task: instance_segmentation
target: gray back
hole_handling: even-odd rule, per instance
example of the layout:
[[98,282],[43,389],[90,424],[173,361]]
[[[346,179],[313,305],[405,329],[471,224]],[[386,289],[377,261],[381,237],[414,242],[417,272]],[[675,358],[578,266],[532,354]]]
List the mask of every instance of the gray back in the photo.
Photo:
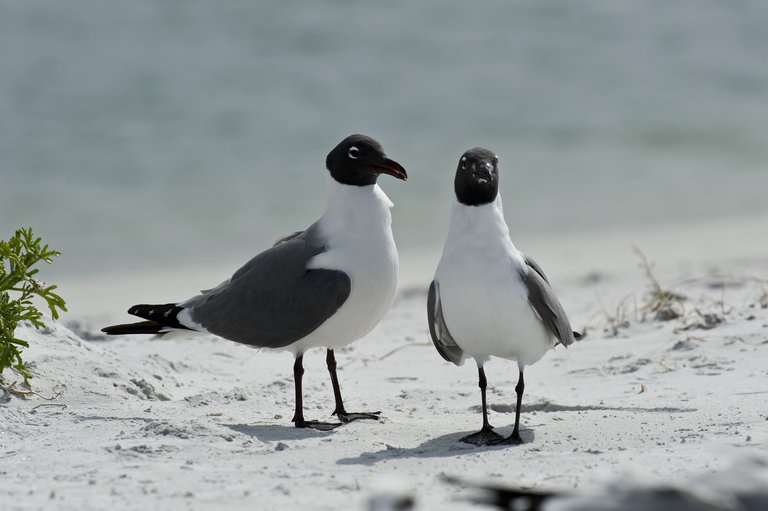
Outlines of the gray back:
[[192,319],[212,333],[234,341],[258,347],[279,348],[292,344],[312,332],[336,312],[349,296],[351,285],[349,277],[343,271],[318,269],[307,270],[309,259],[326,250],[324,242],[319,236],[317,224],[313,224],[308,230],[282,239],[273,247],[255,256],[224,283],[195,297],[184,304],[190,310]]

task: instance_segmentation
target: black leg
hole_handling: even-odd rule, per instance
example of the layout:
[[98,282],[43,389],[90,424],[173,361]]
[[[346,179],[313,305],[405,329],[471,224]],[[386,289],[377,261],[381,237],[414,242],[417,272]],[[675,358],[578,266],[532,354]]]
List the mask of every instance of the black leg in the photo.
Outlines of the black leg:
[[482,366],[478,366],[479,380],[479,385],[481,392],[481,396],[483,419],[483,424],[482,429],[478,432],[464,437],[460,439],[462,442],[469,443],[476,445],[488,445],[499,441],[504,438],[494,431],[488,420],[486,393],[487,384],[487,380]]
[[518,382],[515,389],[517,395],[516,408],[515,423],[513,431],[510,436],[497,443],[504,444],[509,444],[516,445],[524,443],[519,432],[520,415],[521,411],[522,399],[525,385],[524,380],[523,371],[520,371]]
[[515,423],[513,431],[510,438],[514,439],[522,443],[522,440],[519,433],[520,416],[521,412],[522,399],[525,385],[524,380],[523,371],[519,371],[519,379],[515,389],[517,395],[516,410]]
[[327,354],[326,361],[332,384],[335,402],[335,409],[332,415],[343,415],[347,413],[344,407],[339,384],[338,377],[336,372],[337,364],[333,349],[328,349]]
[[310,428],[325,431],[331,430],[341,425],[340,423],[327,423],[315,421],[305,421],[303,414],[302,380],[304,372],[303,365],[303,354],[299,354],[296,358],[294,365],[295,397],[295,413],[292,420],[297,428]]
[[303,366],[303,354],[301,354],[296,357],[293,369],[294,374],[295,392],[295,412],[292,420],[296,425],[296,427],[304,427],[305,422],[303,414],[302,380],[304,371]]
[[481,390],[481,398],[483,418],[483,429],[492,429],[492,427],[489,423],[488,419],[487,404],[486,391],[487,385],[487,381],[483,366],[478,368],[479,377],[479,381],[478,383]]
[[381,412],[361,413],[350,413],[345,410],[341,394],[340,387],[336,370],[337,365],[333,349],[328,349],[326,360],[328,369],[331,379],[335,401],[335,408],[333,415],[337,416],[341,422],[346,423],[360,419],[367,419],[378,420]]

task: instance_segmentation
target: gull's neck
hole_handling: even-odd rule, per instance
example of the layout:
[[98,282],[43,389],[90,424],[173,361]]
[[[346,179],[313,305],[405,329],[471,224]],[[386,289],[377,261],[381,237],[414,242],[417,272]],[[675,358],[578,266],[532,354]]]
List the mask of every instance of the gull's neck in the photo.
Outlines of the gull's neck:
[[391,217],[390,208],[394,205],[377,184],[362,186],[348,185],[340,183],[331,176],[330,172],[326,172],[328,199],[325,211],[319,221],[323,229],[330,234],[341,236],[362,230],[380,231],[383,229],[391,233]]

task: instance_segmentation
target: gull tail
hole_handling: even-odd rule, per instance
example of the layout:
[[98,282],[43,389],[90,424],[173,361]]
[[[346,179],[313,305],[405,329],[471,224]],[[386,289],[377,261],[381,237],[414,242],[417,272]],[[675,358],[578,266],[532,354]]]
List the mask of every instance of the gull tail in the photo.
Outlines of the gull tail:
[[174,303],[157,305],[141,304],[132,306],[128,311],[129,314],[140,317],[147,321],[126,324],[122,324],[105,327],[101,331],[110,335],[151,334],[161,334],[176,329],[192,330],[178,321],[178,314],[185,309]]

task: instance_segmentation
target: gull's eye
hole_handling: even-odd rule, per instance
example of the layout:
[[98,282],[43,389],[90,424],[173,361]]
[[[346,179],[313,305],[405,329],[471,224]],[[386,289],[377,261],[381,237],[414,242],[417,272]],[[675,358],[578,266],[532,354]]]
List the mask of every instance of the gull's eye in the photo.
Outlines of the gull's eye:
[[464,156],[460,159],[462,171],[466,169],[466,162],[467,158]]
[[356,146],[351,146],[348,152],[348,154],[349,158],[353,159],[357,159],[359,156],[360,151],[359,150]]

